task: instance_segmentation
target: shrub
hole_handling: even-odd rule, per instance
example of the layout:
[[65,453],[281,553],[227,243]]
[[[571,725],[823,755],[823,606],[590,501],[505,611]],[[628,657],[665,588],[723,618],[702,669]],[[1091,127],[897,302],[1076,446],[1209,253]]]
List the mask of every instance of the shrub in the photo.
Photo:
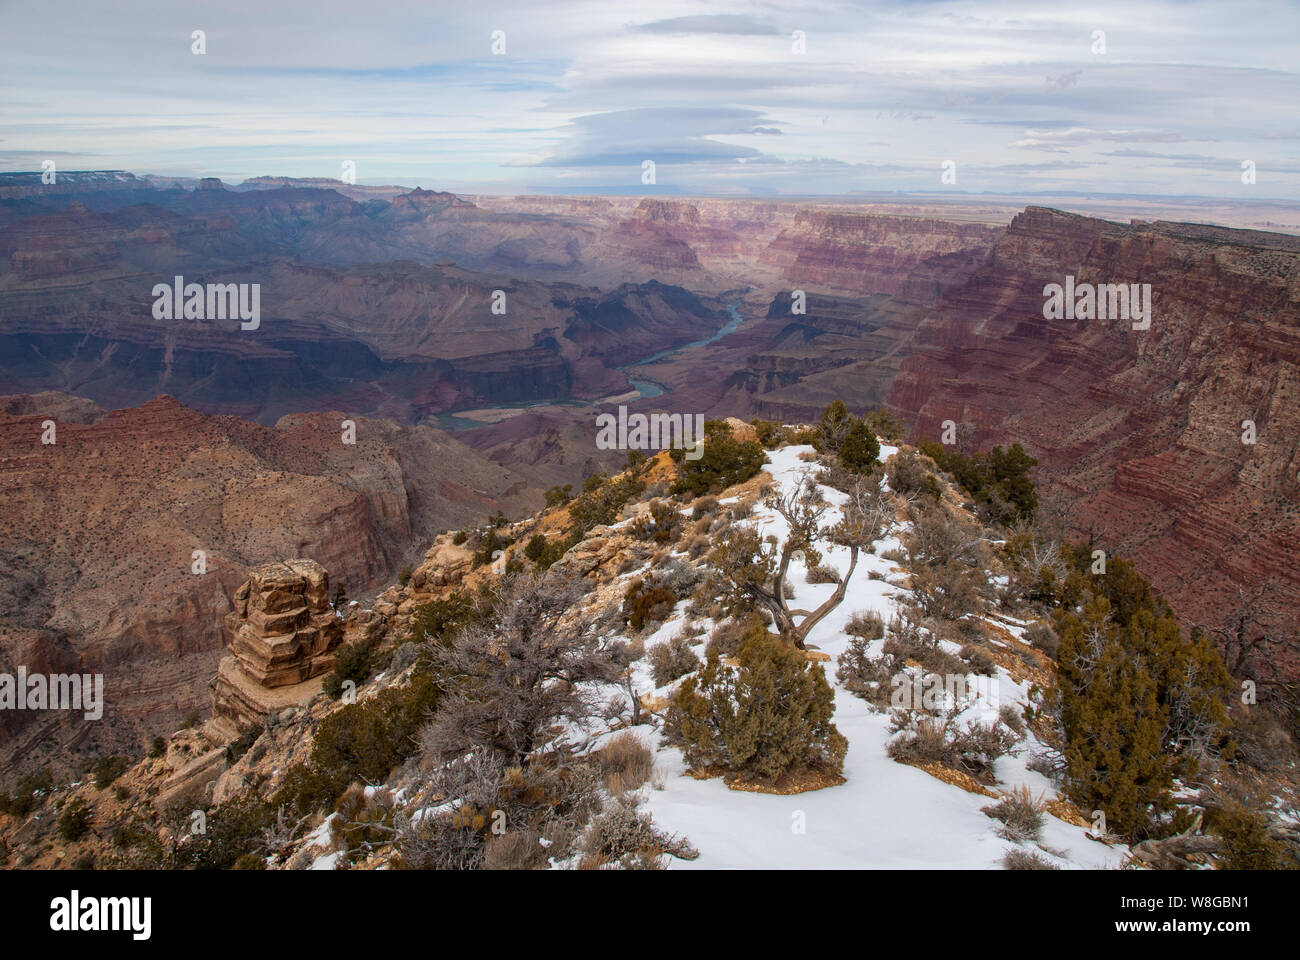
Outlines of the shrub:
[[432,765],[441,766],[476,749],[487,748],[513,765],[529,765],[534,752],[552,742],[556,725],[585,722],[602,714],[609,704],[596,685],[617,682],[627,665],[627,646],[597,627],[596,615],[581,606],[587,587],[580,577],[515,577],[498,583],[493,620],[461,630],[453,644],[432,647],[444,694],[438,709],[420,735],[423,758]]
[[393,652],[388,665],[388,671],[395,674],[400,673],[417,660],[419,656],[419,647],[416,643],[408,641],[399,645]]
[[463,545],[468,539],[468,531],[461,529],[454,534],[452,538],[452,543],[455,545]]
[[959,654],[960,658],[968,663],[972,673],[991,677],[997,674],[996,663],[987,650],[980,646],[971,644],[967,644],[962,647]]
[[123,756],[106,756],[101,758],[96,762],[93,772],[96,787],[101,790],[109,786],[132,765],[130,760]]
[[547,553],[547,539],[541,534],[534,534],[525,545],[524,554],[531,561],[536,562]]
[[862,636],[853,636],[838,660],[836,678],[849,692],[865,700],[878,710],[886,709],[890,704],[892,689],[892,679],[904,666],[901,660],[891,654],[872,659],[868,653],[869,640]]
[[692,513],[692,520],[698,520],[707,516],[711,516],[717,512],[718,506],[718,501],[716,497],[710,496],[704,496],[695,501]]
[[1219,856],[1219,868],[1230,870],[1292,870],[1300,868],[1294,852],[1284,843],[1272,838],[1269,833],[1268,819],[1263,814],[1240,803],[1233,802],[1214,812],[1210,828],[1223,840]]
[[670,741],[681,745],[688,765],[725,771],[750,779],[774,782],[790,771],[809,769],[837,775],[841,770],[848,743],[831,722],[834,709],[833,694],[820,664],[810,663],[799,649],[755,623],[743,637],[737,654],[738,668],[727,667],[713,654],[700,672],[684,681],[670,705],[666,728]]
[[262,831],[273,823],[273,808],[251,792],[221,805],[207,816],[206,832],[193,835],[177,849],[177,860],[180,865],[202,870],[211,869],[231,869],[247,854],[259,853],[262,845]]
[[681,528],[682,518],[678,510],[671,502],[655,499],[650,502],[647,513],[637,518],[632,527],[632,532],[638,539],[651,540],[657,544],[669,543],[675,540]]
[[964,727],[959,726],[954,713],[934,717],[915,711],[895,711],[891,720],[896,735],[887,746],[888,755],[896,761],[916,764],[937,763],[978,778],[991,776],[993,765],[998,758],[1011,752],[1017,738],[997,720],[985,725],[973,720]]
[[706,437],[702,454],[697,460],[685,460],[685,450],[677,448],[670,449],[670,455],[677,467],[677,479],[672,489],[675,494],[689,494],[697,496],[720,491],[751,478],[759,473],[765,460],[764,448],[755,441],[739,442],[732,437],[730,427],[723,421],[706,421],[705,426]]
[[330,834],[335,844],[348,851],[361,852],[392,840],[393,820],[397,805],[393,793],[387,789],[374,790],[368,796],[366,789],[359,783],[351,783],[336,802],[334,811],[337,815],[330,822]]
[[1059,870],[1058,866],[1037,853],[1015,848],[1006,852],[1002,859],[1002,864],[1006,870]]
[[471,561],[474,568],[493,562],[499,553],[504,551],[514,542],[508,537],[499,535],[495,526],[489,528],[479,541],[479,548],[475,551]]
[[875,468],[879,461],[880,448],[879,443],[872,429],[861,420],[854,419],[839,446],[839,458],[844,467],[856,473],[869,473]]
[[318,727],[309,763],[291,768],[271,803],[277,808],[285,804],[300,816],[331,806],[343,790],[353,781],[382,782],[392,769],[417,751],[414,736],[436,703],[438,694],[434,679],[429,674],[416,672],[407,685],[389,688],[362,702],[345,706],[323,717]]
[[755,614],[747,617],[730,618],[715,626],[705,649],[705,658],[720,657],[734,657],[738,650],[744,637],[757,625],[765,627],[765,622]]
[[48,769],[42,769],[36,773],[27,775],[19,779],[12,797],[0,793],[0,812],[8,813],[16,817],[23,817],[30,813],[37,805],[36,793],[49,793],[53,786],[52,777]]
[[615,523],[623,507],[629,499],[644,490],[646,483],[637,476],[626,474],[614,479],[609,479],[603,474],[597,474],[584,481],[582,494],[572,501],[569,508],[572,525],[570,534],[571,546],[593,527]]
[[669,558],[659,569],[660,583],[671,591],[676,598],[683,599],[691,595],[697,586],[705,581],[708,575],[706,571],[675,558]]
[[156,736],[153,740],[148,755],[151,758],[161,758],[166,752],[166,740],[161,736]]
[[1020,737],[1025,735],[1027,728],[1023,714],[1013,704],[1003,704],[999,709],[999,717],[1003,724]]
[[344,684],[350,682],[359,687],[370,675],[372,664],[371,649],[363,642],[342,646],[336,653],[333,671],[325,679],[321,688],[331,699],[338,700],[344,690]]
[[559,506],[568,502],[572,499],[572,484],[566,484],[562,486],[554,486],[548,489],[545,493],[545,501],[548,508]]
[[654,764],[652,752],[639,738],[629,733],[622,733],[612,738],[597,755],[602,776],[610,793],[616,795],[639,788],[650,778]]
[[957,656],[949,653],[940,645],[938,637],[931,631],[928,638],[922,629],[918,611],[908,607],[892,617],[886,628],[886,638],[882,649],[885,654],[894,657],[897,661],[914,660],[920,663],[923,671],[943,676],[952,675],[966,675],[969,671],[969,665]]
[[982,812],[1003,824],[999,831],[999,835],[1014,842],[1037,841],[1040,831],[1045,823],[1044,804],[1041,798],[1034,798],[1027,787],[1021,785],[1011,792],[1002,796],[996,804],[982,808]]
[[685,860],[695,860],[699,854],[685,839],[663,833],[656,828],[649,813],[638,811],[635,801],[618,796],[609,803],[604,812],[594,819],[585,838],[584,848],[589,855],[604,857],[608,861],[621,861],[627,867],[632,859],[638,857],[656,858],[665,854]]
[[530,829],[507,830],[504,834],[489,836],[486,840],[481,868],[485,870],[528,870],[545,869],[548,865],[549,856],[548,847],[542,844],[542,837],[537,831]]
[[58,829],[60,837],[66,842],[75,842],[81,839],[90,829],[90,825],[93,819],[92,812],[82,798],[76,797],[64,804],[58,820]]
[[953,475],[957,482],[970,494],[981,514],[998,523],[1010,523],[1016,520],[1032,521],[1037,513],[1038,500],[1030,474],[1037,463],[1017,442],[1007,451],[996,445],[986,454],[967,457],[957,450],[932,442],[923,442],[920,447],[941,469]]
[[825,407],[814,433],[813,445],[820,452],[835,453],[839,451],[841,444],[848,435],[853,424],[853,420],[842,400],[837,398]]
[[820,562],[807,570],[806,582],[810,584],[833,583],[838,583],[841,576],[839,572],[834,566]]
[[[1079,616],[1071,612],[1059,618],[1061,642],[1058,659],[1057,686],[1051,693],[1051,703],[1059,708],[1068,765],[1066,791],[1082,809],[1103,809],[1116,832],[1134,833],[1146,828],[1152,818],[1173,805],[1168,792],[1179,769],[1178,759],[1165,750],[1171,706],[1161,698],[1161,681],[1140,649],[1144,644],[1160,642],[1153,637],[1139,637],[1144,628],[1156,630],[1155,621],[1144,620],[1123,631],[1110,620],[1109,602],[1102,597],[1089,603]],[[1171,645],[1181,642],[1181,632],[1175,620],[1158,629]]]
[[862,420],[870,429],[874,435],[883,438],[889,443],[896,444],[903,442],[905,432],[904,424],[887,411],[882,409],[867,410],[863,415]]
[[625,620],[633,630],[640,631],[650,622],[662,621],[670,614],[676,602],[676,598],[671,590],[656,581],[648,578],[633,580],[625,593],[622,611]]
[[933,489],[937,493],[939,488],[921,455],[914,449],[901,450],[891,458],[886,466],[886,474],[890,489],[903,496],[914,493],[927,494],[927,481],[934,484]]
[[409,582],[413,572],[409,566],[405,566],[400,569],[398,581],[401,587],[405,587]]
[[686,638],[679,635],[669,640],[652,645],[648,651],[653,680],[657,687],[662,687],[685,675],[699,669],[700,662]]
[[774,449],[781,445],[788,438],[788,430],[782,425],[771,420],[754,419],[749,422],[754,428],[759,443],[766,449]]
[[885,629],[882,617],[874,611],[859,611],[852,616],[845,627],[845,633],[852,637],[857,637],[868,642],[883,638]]
[[432,642],[445,642],[455,631],[479,620],[481,613],[473,599],[462,591],[458,591],[446,597],[434,600],[418,607],[413,611],[411,641],[415,643]]
[[1035,649],[1040,651],[1053,658],[1057,656],[1060,645],[1060,640],[1050,625],[1045,621],[1040,620],[1030,624],[1023,632],[1023,639]]

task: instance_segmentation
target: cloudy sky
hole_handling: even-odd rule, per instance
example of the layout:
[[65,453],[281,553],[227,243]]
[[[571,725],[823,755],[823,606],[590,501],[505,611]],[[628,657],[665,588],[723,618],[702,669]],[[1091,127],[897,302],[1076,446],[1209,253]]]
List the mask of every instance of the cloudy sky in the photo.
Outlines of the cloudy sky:
[[[397,183],[469,192],[562,193],[846,194],[881,190],[1025,193],[1070,191],[1300,200],[1300,6],[1290,2],[881,2],[562,2],[287,0],[134,0],[22,3],[0,0],[0,171],[37,170],[50,158],[63,170],[102,169],[238,180],[262,174],[337,177],[350,159],[360,183]],[[655,186],[641,184],[646,160],[655,162]],[[1243,184],[1243,161],[1254,163],[1255,184]],[[206,54],[193,53],[195,30],[203,30]]]

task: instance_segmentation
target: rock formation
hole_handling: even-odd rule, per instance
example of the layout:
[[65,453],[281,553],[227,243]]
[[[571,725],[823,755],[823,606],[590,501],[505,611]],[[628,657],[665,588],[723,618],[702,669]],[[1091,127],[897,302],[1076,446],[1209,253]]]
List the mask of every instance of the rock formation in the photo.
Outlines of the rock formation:
[[311,698],[320,687],[319,677],[333,668],[333,652],[343,640],[343,623],[329,603],[329,577],[323,566],[311,560],[293,559],[261,565],[250,571],[248,580],[234,593],[234,610],[225,617],[229,654],[222,659],[212,691],[213,714],[242,730],[260,723],[267,714]]

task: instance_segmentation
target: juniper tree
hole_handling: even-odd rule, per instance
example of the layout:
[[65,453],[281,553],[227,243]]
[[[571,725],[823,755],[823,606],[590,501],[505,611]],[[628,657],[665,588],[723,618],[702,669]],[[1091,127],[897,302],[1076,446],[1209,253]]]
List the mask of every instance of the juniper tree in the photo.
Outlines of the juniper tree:
[[819,451],[837,453],[852,424],[852,420],[843,401],[837,398],[825,408],[814,434],[814,445]]
[[687,764],[772,781],[793,770],[812,769],[839,774],[848,744],[831,721],[835,699],[820,664],[809,662],[801,653],[757,623],[743,637],[733,668],[713,653],[703,668],[683,682],[671,704],[666,727],[670,742],[681,743]]
[[1162,749],[1169,712],[1159,701],[1157,684],[1144,660],[1125,649],[1122,630],[1110,621],[1108,601],[1101,597],[1090,602],[1080,615],[1069,613],[1057,620],[1061,638],[1057,686],[1054,696],[1065,737],[1066,790],[1085,811],[1101,809],[1112,827],[1126,835],[1146,826],[1154,815],[1170,807],[1169,790],[1176,770],[1173,758]]

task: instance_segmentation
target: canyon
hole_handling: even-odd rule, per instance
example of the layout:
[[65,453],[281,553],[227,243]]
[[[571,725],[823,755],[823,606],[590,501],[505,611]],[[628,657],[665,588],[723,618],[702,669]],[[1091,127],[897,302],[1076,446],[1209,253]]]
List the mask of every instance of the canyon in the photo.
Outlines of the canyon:
[[[596,449],[594,415],[617,407],[808,422],[838,396],[853,409],[888,408],[917,436],[933,438],[951,420],[974,450],[1019,442],[1036,458],[1043,503],[1075,534],[1131,558],[1188,625],[1219,626],[1242,588],[1267,598],[1266,630],[1291,644],[1277,668],[1294,678],[1300,586],[1300,239],[1282,234],[1154,219],[1123,222],[1022,203],[649,197],[493,197],[269,177],[239,185],[108,174],[70,178],[56,191],[0,175],[0,590],[5,664],[107,672],[114,718],[95,732],[56,719],[4,730],[0,758],[15,769],[134,749],[206,704],[237,591],[252,567],[294,556],[318,562],[357,597],[391,582],[441,531],[536,509],[546,489],[617,467],[623,454]],[[198,282],[262,284],[262,325],[243,333],[236,322],[153,319],[149,290],[179,273]],[[1044,319],[1044,286],[1069,276],[1081,282],[1151,284],[1153,324],[1143,332],[1119,321]],[[340,442],[342,420],[357,423],[356,446]],[[207,574],[190,573],[193,550],[207,552]],[[58,443],[40,443],[44,420],[57,422]]]

